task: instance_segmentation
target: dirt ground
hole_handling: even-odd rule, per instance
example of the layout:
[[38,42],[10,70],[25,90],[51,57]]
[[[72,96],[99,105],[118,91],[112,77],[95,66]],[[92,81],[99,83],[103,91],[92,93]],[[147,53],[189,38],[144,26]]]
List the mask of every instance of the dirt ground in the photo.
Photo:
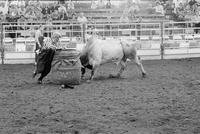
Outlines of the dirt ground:
[[[33,65],[0,65],[0,134],[200,134],[200,59],[195,59],[174,60],[152,61],[143,61],[144,67],[148,73],[148,77],[144,79],[141,78],[141,74],[133,63],[128,63],[128,68],[124,73],[122,78],[118,79],[108,78],[109,73],[116,73],[117,69],[114,64],[109,64],[101,66],[93,82],[87,84],[85,80],[73,89],[60,89],[60,86],[53,84],[49,78],[46,78],[43,85],[36,84],[36,79],[31,78],[33,69]],[[89,70],[86,77],[89,78]]]

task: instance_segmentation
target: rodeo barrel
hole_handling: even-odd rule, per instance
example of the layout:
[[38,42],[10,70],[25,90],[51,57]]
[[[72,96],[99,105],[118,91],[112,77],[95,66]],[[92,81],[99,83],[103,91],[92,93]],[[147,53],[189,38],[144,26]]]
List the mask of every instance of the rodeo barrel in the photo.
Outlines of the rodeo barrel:
[[52,62],[52,67],[51,74],[53,82],[57,83],[58,84],[69,84],[76,85],[80,84],[81,80],[81,67],[80,56],[80,52],[79,52],[75,49],[64,49],[60,50],[56,50],[53,61]]

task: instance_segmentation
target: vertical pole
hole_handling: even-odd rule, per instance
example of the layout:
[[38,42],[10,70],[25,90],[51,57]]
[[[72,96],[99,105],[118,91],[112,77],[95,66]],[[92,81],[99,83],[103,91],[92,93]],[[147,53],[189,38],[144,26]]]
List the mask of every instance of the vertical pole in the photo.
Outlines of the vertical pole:
[[160,45],[161,51],[161,59],[164,59],[164,48],[165,50],[164,43],[164,22],[162,22],[160,23],[161,29],[161,47]]
[[2,23],[1,22],[0,29],[1,29],[0,34],[0,42],[1,40],[0,45],[1,59],[3,65],[4,63],[4,48],[3,41],[4,35],[3,30],[4,32],[3,28],[4,28]]
[[85,36],[86,28],[86,24],[84,22],[82,25],[82,35],[83,43],[86,43]]

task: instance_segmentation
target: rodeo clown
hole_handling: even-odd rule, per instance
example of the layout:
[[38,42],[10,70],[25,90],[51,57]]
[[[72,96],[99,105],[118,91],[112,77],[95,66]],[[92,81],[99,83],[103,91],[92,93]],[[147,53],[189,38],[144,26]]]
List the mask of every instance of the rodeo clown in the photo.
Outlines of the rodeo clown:
[[38,84],[42,84],[42,81],[45,76],[50,72],[51,68],[51,63],[53,59],[56,49],[62,48],[60,47],[60,42],[61,34],[58,32],[54,32],[51,38],[49,37],[45,37],[41,45],[41,47],[39,51],[38,50],[37,61],[36,68],[33,74],[33,77],[34,79],[37,74],[41,74],[41,75],[38,80]]

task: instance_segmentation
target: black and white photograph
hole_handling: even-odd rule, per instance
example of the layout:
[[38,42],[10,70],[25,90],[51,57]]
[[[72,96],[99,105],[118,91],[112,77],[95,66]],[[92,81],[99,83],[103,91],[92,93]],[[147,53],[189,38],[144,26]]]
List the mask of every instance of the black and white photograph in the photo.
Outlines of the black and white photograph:
[[200,0],[0,0],[0,134],[200,134]]

